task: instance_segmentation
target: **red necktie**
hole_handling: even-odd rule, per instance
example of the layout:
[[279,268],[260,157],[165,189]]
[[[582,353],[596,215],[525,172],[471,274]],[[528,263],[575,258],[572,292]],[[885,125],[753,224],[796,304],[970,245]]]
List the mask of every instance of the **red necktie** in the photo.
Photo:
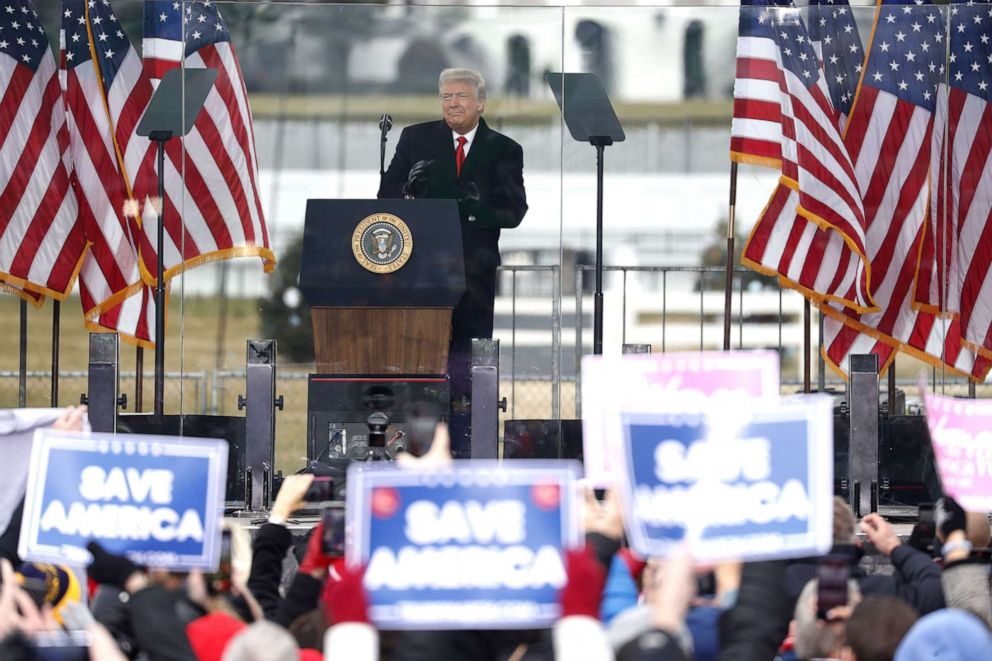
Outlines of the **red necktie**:
[[468,140],[463,136],[459,136],[457,139],[456,158],[456,172],[459,177],[466,156],[464,147]]

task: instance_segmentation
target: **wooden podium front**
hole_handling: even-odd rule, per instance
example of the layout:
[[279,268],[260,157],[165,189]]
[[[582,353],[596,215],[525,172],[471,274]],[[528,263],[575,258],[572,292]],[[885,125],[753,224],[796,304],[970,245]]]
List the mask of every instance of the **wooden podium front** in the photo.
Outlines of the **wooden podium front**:
[[[464,271],[460,222],[454,200],[392,200],[308,200],[299,287],[311,308],[317,373],[348,375],[442,375],[446,373],[452,311],[464,293]],[[391,248],[402,256],[403,264],[374,259],[377,254],[387,254]],[[385,252],[376,253],[376,236],[384,242]]]
[[312,308],[315,356],[317,372],[327,374],[442,374],[446,373],[452,310],[448,308],[383,308],[341,307],[339,308]]

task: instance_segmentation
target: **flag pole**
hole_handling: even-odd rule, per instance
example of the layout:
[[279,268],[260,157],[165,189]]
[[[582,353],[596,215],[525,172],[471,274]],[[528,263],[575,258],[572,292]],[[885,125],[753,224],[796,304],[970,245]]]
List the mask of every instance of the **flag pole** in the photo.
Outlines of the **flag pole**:
[[229,301],[227,291],[228,268],[229,262],[226,260],[220,263],[219,273],[218,292],[219,319],[217,329],[215,352],[215,370],[219,371],[223,367],[225,356],[225,345],[229,306]]
[[725,289],[724,324],[723,351],[729,351],[730,345],[732,314],[733,277],[735,245],[735,221],[738,165],[736,161],[731,161],[731,168],[728,218],[726,235],[727,243]]
[[887,395],[888,399],[888,413],[890,416],[896,414],[896,409],[895,405],[896,399],[896,358],[893,358],[888,367]]
[[27,373],[27,301],[21,298],[19,312],[19,367],[18,390],[18,405],[20,409],[26,407],[26,391],[27,387],[26,383]]
[[143,409],[143,386],[144,370],[143,366],[144,356],[144,348],[140,346],[136,347],[135,361],[135,376],[136,380],[135,389],[135,412],[140,413]]
[[818,354],[817,358],[818,372],[818,392],[822,393],[826,391],[826,369],[825,360],[823,355],[824,337],[824,316],[821,310],[818,309]]
[[803,336],[804,340],[803,359],[803,393],[811,393],[811,305],[809,299],[804,299],[803,320]]
[[165,193],[164,189],[165,145],[172,136],[172,131],[153,131],[149,138],[157,143],[158,181],[158,205],[156,259],[157,267],[155,293],[155,371],[154,394],[154,414],[161,417],[164,412],[165,346],[165,301],[163,256],[165,212]]
[[60,303],[57,299],[53,301],[52,324],[51,376],[51,384],[50,405],[54,408],[58,408],[59,390],[59,372],[60,350]]

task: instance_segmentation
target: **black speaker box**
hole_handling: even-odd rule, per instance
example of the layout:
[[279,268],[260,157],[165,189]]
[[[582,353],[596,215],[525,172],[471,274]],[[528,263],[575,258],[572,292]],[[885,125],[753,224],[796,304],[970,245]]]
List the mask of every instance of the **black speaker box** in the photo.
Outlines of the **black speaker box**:
[[[433,426],[428,424],[429,419],[448,418],[450,396],[447,377],[443,375],[415,375],[405,376],[383,375],[365,375],[351,376],[311,374],[308,381],[307,452],[308,459],[322,461],[361,457],[367,454],[369,429],[367,422],[371,413],[380,412],[388,417],[389,425],[386,429],[387,442],[398,438],[421,443],[433,436]],[[418,428],[418,421],[424,421],[423,429]]]
[[120,414],[117,419],[117,429],[119,433],[147,434],[209,438],[221,438],[227,440],[229,449],[225,498],[228,508],[239,508],[244,506],[246,494],[245,465],[245,418],[238,416],[178,415]]

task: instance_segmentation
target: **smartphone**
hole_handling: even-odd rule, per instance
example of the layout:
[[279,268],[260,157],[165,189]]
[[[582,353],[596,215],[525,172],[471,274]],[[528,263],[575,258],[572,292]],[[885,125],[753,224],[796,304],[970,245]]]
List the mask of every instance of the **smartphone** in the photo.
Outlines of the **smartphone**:
[[820,559],[817,566],[818,589],[817,596],[817,615],[819,619],[827,620],[827,612],[836,607],[847,605],[848,601],[848,582],[850,575],[850,566],[848,560],[843,556],[828,555]]
[[315,476],[303,500],[308,503],[319,503],[334,500],[334,477]]
[[227,592],[231,586],[232,565],[231,556],[231,531],[226,529],[222,531],[220,557],[217,571],[205,576],[205,580],[208,593],[215,595]]
[[90,658],[89,651],[90,641],[88,631],[51,631],[49,632],[39,632],[32,635],[31,639],[35,654],[34,658],[43,661],[86,661]]
[[345,533],[345,511],[343,505],[324,508],[322,515],[323,530],[322,545],[322,552],[329,557],[340,557],[344,555]]

